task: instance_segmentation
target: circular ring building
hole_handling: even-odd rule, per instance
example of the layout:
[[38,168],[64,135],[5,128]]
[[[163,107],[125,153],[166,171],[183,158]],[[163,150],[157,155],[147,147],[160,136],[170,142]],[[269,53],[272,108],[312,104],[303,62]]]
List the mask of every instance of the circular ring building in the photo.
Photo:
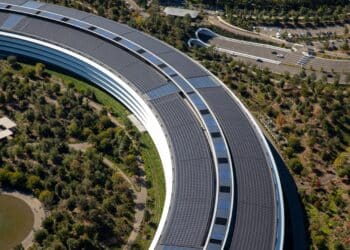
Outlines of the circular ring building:
[[15,55],[40,61],[62,68],[82,77],[97,85],[124,104],[145,127],[154,141],[162,161],[166,183],[166,197],[161,219],[151,246],[152,249],[238,249],[247,250],[251,249],[268,250],[283,248],[284,228],[284,209],[282,191],[276,166],[265,137],[252,116],[235,95],[207,70],[184,54],[164,43],[130,27],[95,15],[64,7],[26,0],[0,0],[0,54]]

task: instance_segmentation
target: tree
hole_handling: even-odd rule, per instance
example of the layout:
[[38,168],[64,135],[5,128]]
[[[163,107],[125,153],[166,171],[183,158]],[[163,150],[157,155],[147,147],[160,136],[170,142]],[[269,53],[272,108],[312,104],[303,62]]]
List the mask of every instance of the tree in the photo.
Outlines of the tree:
[[341,177],[345,177],[349,179],[350,179],[350,148],[348,148],[347,151],[340,153],[333,163],[334,168],[335,167],[337,174]]
[[314,242],[317,247],[317,249],[321,250],[325,250],[328,249],[327,245],[327,241],[324,235],[318,235],[314,237]]
[[113,126],[113,124],[110,119],[107,115],[102,115],[104,116],[100,117],[99,128],[101,130],[105,130]]
[[73,137],[76,138],[80,138],[81,132],[80,128],[77,123],[78,122],[73,121],[68,127],[68,134]]
[[5,104],[6,102],[6,97],[1,91],[0,93],[0,104]]
[[45,229],[50,233],[52,233],[54,229],[54,221],[52,217],[50,216],[49,216],[43,220],[42,225],[44,228]]
[[346,41],[344,41],[343,45],[340,47],[345,51],[349,51],[350,48],[348,42]]
[[46,229],[42,229],[40,230],[39,230],[34,233],[34,237],[35,241],[36,241],[40,244],[42,244],[45,239],[47,238],[48,234],[47,230]]
[[41,187],[41,181],[39,177],[34,175],[30,175],[27,180],[26,187],[31,190],[33,190]]
[[41,63],[37,63],[35,66],[35,72],[36,76],[41,77],[42,77],[43,74],[45,69],[45,65]]
[[289,168],[292,169],[293,172],[297,174],[301,174],[301,173],[303,169],[303,167],[299,160],[297,158],[293,158],[289,160],[288,163]]
[[8,56],[7,59],[8,64],[9,63],[12,68],[15,68],[17,64],[17,57],[15,56]]
[[104,16],[105,12],[104,8],[102,8],[104,7],[100,5],[97,10],[98,11],[98,15],[100,16]]
[[13,187],[21,189],[25,187],[24,186],[26,182],[26,178],[23,173],[17,171],[15,172],[10,173],[9,179],[11,184]]
[[[130,154],[132,157],[126,161],[132,166],[137,166],[136,157],[140,154],[131,152],[139,143],[134,141],[139,139],[132,129],[125,129],[125,124],[119,128],[110,122],[107,112],[103,115],[98,113],[83,101],[87,97],[85,93],[73,89],[61,88],[51,82],[51,75],[43,73],[46,79],[39,77],[43,70],[43,65],[38,64],[34,66],[26,66],[22,70],[12,69],[7,72],[0,72],[0,93],[4,93],[4,102],[6,107],[2,105],[3,113],[16,118],[18,125],[12,140],[0,142],[0,183],[1,187],[23,188],[35,195],[50,211],[50,216],[45,219],[42,224],[43,228],[35,234],[35,247],[42,249],[97,249],[104,248],[110,237],[114,237],[118,240],[117,244],[124,243],[126,236],[130,233],[134,210],[133,196],[130,187],[122,177],[117,182],[112,177],[115,171],[103,165],[103,156],[97,147],[84,152],[70,149],[67,144],[76,141],[71,136],[79,136],[82,132],[99,143],[104,142],[109,147],[108,156],[123,164],[124,156]],[[114,158],[111,150],[119,150],[119,146],[122,154]],[[117,227],[117,220],[126,225],[124,230]],[[58,101],[54,103],[49,102],[47,96]],[[92,209],[96,209],[92,217],[89,216]],[[28,80],[28,71],[33,78]],[[6,62],[4,66],[9,67]]]
[[280,115],[279,113],[276,119],[276,124],[278,128],[282,128],[286,122],[284,115],[280,113]]
[[10,177],[10,172],[6,169],[1,168],[0,171],[0,184],[4,185],[8,185]]
[[29,67],[24,67],[22,71],[23,71],[23,75],[28,78],[33,79],[34,79],[35,75],[35,70],[33,68]]
[[79,240],[73,238],[69,238],[67,241],[67,244],[70,250],[75,250],[82,249],[78,246],[80,246]]
[[52,203],[54,197],[53,193],[48,190],[44,190],[40,193],[39,198],[39,200],[45,204],[46,205],[48,205]]
[[300,139],[299,139],[296,137],[292,135],[288,138],[288,145],[296,152],[300,152],[302,149],[301,142],[300,144]]
[[16,246],[15,245],[14,250],[24,250],[24,248],[22,244],[20,244]]

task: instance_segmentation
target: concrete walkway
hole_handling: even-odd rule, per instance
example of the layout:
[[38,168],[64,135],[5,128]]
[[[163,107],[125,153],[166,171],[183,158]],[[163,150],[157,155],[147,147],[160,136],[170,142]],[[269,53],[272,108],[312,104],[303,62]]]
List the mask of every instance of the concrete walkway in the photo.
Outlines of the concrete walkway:
[[41,203],[38,199],[33,197],[32,195],[28,195],[21,193],[17,191],[5,191],[0,189],[0,193],[3,194],[15,197],[24,201],[31,209],[34,215],[34,222],[33,227],[29,234],[27,236],[21,243],[24,248],[27,249],[31,246],[34,240],[34,235],[35,231],[39,230],[41,227],[42,222],[46,216],[46,214],[43,207]]

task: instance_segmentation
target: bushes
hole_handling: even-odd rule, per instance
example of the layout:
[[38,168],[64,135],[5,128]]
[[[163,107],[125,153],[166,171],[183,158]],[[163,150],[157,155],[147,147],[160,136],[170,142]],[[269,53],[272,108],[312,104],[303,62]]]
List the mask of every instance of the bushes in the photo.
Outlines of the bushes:
[[303,167],[300,161],[296,158],[293,158],[289,160],[288,163],[287,162],[289,168],[295,173],[299,175],[300,175],[303,169]]
[[47,206],[51,204],[53,200],[54,196],[54,194],[48,190],[44,190],[40,193],[39,198],[39,200],[45,204]]
[[302,149],[301,143],[299,138],[298,140],[298,138],[294,136],[290,136],[288,139],[288,143],[289,147],[290,147],[295,151],[293,152],[299,153],[303,150]]
[[21,190],[25,190],[26,186],[25,187],[26,181],[26,176],[21,172],[15,171],[15,172],[2,168],[0,170],[0,185],[3,186],[9,186],[9,187]]
[[335,167],[337,174],[341,177],[346,177],[349,181],[350,177],[350,148],[348,148],[347,151],[340,153],[333,163],[334,168]]
[[39,230],[34,233],[34,237],[35,241],[39,243],[40,244],[42,244],[47,237],[48,237],[48,233],[47,230],[43,229],[41,230]]
[[136,174],[137,174],[138,169],[138,165],[136,157],[133,155],[128,155],[124,158],[124,162],[131,171],[131,173]]

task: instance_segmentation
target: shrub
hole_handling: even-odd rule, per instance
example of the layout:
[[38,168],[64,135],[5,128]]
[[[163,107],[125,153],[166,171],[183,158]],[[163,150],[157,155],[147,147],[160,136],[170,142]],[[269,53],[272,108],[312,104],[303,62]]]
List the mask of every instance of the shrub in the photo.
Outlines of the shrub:
[[47,190],[45,190],[41,192],[39,196],[39,200],[45,204],[46,205],[52,204],[50,203],[52,202],[54,197],[53,193]]
[[302,147],[299,139],[294,136],[290,136],[288,139],[288,143],[291,148],[296,152],[300,152],[302,149]]
[[303,169],[303,167],[300,161],[296,158],[293,158],[288,161],[288,166],[293,172],[297,174],[301,174],[301,173]]
[[42,244],[45,239],[46,239],[48,235],[47,230],[43,229],[41,230],[40,230],[36,232],[35,231],[34,237],[35,241],[36,241],[40,244]]

